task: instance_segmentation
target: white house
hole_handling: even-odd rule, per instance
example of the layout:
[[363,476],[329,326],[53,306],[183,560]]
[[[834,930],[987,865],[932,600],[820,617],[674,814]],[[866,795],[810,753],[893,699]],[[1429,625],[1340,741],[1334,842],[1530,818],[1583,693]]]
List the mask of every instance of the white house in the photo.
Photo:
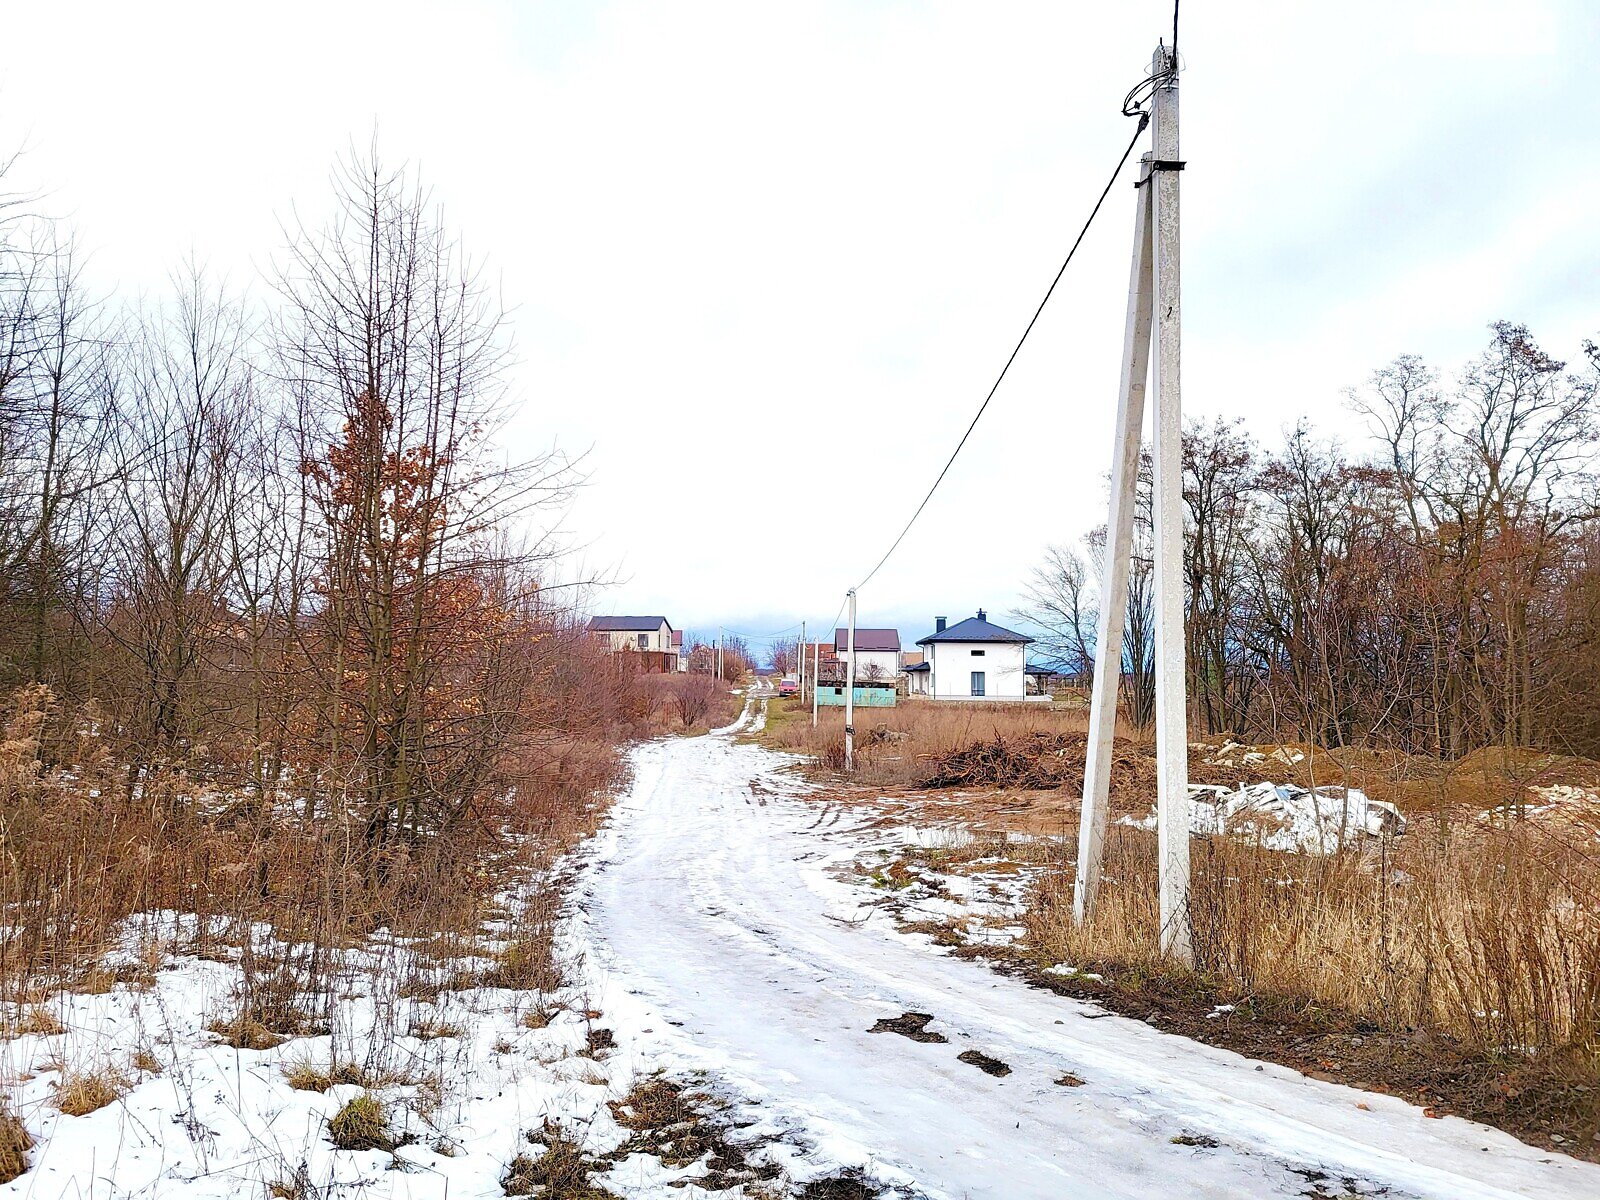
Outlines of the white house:
[[[859,681],[880,681],[892,683],[898,679],[901,667],[901,644],[897,629],[857,627],[854,637],[855,657],[855,678]],[[843,680],[849,661],[849,630],[841,626],[836,631],[834,647],[838,663],[837,674]]]
[[678,666],[678,647],[674,645],[674,631],[665,617],[651,615],[647,616],[627,616],[593,617],[588,624],[588,632],[602,642],[613,653],[636,651],[667,656],[661,669],[674,670]]
[[974,616],[947,627],[945,617],[936,618],[936,631],[916,643],[924,649],[924,661],[906,670],[909,693],[941,700],[1024,701],[1027,697],[1026,648],[1034,639],[990,623],[982,609]]

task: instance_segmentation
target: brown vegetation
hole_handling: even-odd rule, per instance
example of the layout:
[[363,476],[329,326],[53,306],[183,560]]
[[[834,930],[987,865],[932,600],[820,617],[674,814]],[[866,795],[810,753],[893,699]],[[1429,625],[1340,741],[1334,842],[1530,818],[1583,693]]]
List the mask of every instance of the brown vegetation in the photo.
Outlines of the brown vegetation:
[[329,1138],[337,1148],[348,1150],[389,1150],[394,1148],[396,1143],[387,1108],[378,1097],[369,1092],[364,1092],[346,1102],[329,1121]]
[[[332,224],[293,230],[276,274],[280,303],[268,322],[192,271],[165,306],[127,320],[85,301],[70,255],[24,253],[0,238],[0,707],[0,911],[0,998],[27,1004],[59,987],[103,990],[119,981],[98,964],[130,913],[166,909],[197,916],[142,946],[149,968],[174,949],[239,960],[245,985],[215,1027],[237,1045],[264,1045],[314,1019],[291,1011],[295,994],[314,993],[329,963],[315,952],[292,964],[262,962],[243,932],[259,921],[312,946],[347,945],[383,925],[402,935],[478,931],[504,881],[542,866],[592,826],[623,771],[620,743],[661,729],[660,702],[646,683],[621,673],[542,583],[559,542],[511,535],[551,523],[578,476],[558,452],[510,464],[490,438],[500,421],[506,344],[494,298],[411,180],[357,157],[338,174]],[[524,962],[502,964],[504,981],[548,979],[546,914],[517,934]]]
[[26,1127],[5,1102],[0,1100],[0,1184],[7,1183],[17,1178],[28,1169],[28,1152],[32,1149],[34,1142]]
[[597,1170],[604,1170],[607,1164],[586,1156],[581,1145],[554,1122],[546,1120],[542,1129],[527,1133],[526,1140],[543,1148],[537,1155],[519,1153],[509,1165],[501,1181],[504,1193],[509,1196],[537,1195],[555,1200],[612,1200],[614,1194],[591,1182],[591,1174]]
[[1030,957],[1040,966],[1063,962],[1105,979],[1040,977],[1061,990],[1104,997],[1112,1006],[1184,1033],[1292,1064],[1324,1078],[1393,1091],[1421,1104],[1502,1125],[1522,1137],[1600,1159],[1600,863],[1583,847],[1562,846],[1528,827],[1446,827],[1425,817],[1401,840],[1323,857],[1279,853],[1223,837],[1195,841],[1192,906],[1196,971],[1180,970],[1157,953],[1155,836],[1142,830],[1112,826],[1096,913],[1085,929],[1071,920],[1071,863],[1046,867],[1025,920]]
[[[1080,735],[1087,727],[1087,714],[1079,708],[1044,704],[950,704],[903,698],[891,709],[856,709],[856,780],[866,784],[923,786],[938,772],[940,762],[982,743]],[[761,738],[766,745],[807,755],[829,769],[843,769],[843,709],[821,708],[817,727],[810,724],[810,703],[797,698],[769,699],[769,719]]]
[[127,1092],[131,1084],[126,1075],[108,1066],[94,1068],[65,1070],[56,1086],[54,1101],[55,1107],[69,1117],[86,1115],[114,1102]]

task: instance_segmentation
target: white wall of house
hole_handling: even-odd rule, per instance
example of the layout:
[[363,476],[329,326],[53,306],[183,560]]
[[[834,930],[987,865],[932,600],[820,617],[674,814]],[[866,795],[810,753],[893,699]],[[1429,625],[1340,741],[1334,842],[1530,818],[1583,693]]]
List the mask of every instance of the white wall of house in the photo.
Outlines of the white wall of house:
[[659,628],[654,630],[617,630],[605,631],[600,635],[607,639],[609,649],[613,652],[625,650],[646,650],[651,652],[672,653],[674,649],[671,644],[671,628],[664,621]]
[[[900,669],[900,652],[891,650],[869,650],[861,649],[856,651],[856,678],[867,680],[881,680],[885,682],[894,682],[898,677]],[[845,649],[839,649],[837,653],[842,669],[847,665],[850,655]]]
[[925,646],[931,665],[930,693],[934,699],[974,699],[972,673],[978,671],[984,672],[984,700],[1024,700],[1026,696],[1026,644],[1020,643],[971,642],[933,642]]
[[930,676],[932,671],[911,671],[906,673],[907,689],[909,695],[925,696],[929,694]]

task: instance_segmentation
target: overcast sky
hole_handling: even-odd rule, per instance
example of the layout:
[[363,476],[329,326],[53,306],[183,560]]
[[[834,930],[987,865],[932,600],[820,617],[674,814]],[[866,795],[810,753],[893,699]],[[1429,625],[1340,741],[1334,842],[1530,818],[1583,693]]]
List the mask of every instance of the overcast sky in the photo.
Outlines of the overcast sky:
[[[1130,135],[1118,104],[1171,24],[1169,3],[454,3],[98,4],[17,0],[7,6],[0,84],[0,145],[27,151],[12,183],[43,189],[92,254],[91,281],[124,297],[155,293],[187,253],[254,291],[293,211],[320,212],[333,159],[376,129],[384,156],[419,167],[469,248],[488,261],[515,316],[513,450],[589,449],[589,481],[568,518],[589,565],[621,580],[594,600],[599,612],[664,612],[678,627],[774,631],[803,618],[822,625],[908,517],[991,383]],[[1401,351],[1453,368],[1483,345],[1492,318],[1523,320],[1558,358],[1600,333],[1600,106],[1592,76],[1600,9],[1592,0],[1352,0],[1339,4],[1190,0],[1182,26],[1184,401],[1188,414],[1239,416],[1269,446],[1299,416],[1356,439],[1340,393]],[[931,631],[933,615],[1007,614],[1041,549],[1102,523],[1135,192],[1118,187],[1008,381],[918,526],[860,600],[862,624],[899,624],[908,642]]]

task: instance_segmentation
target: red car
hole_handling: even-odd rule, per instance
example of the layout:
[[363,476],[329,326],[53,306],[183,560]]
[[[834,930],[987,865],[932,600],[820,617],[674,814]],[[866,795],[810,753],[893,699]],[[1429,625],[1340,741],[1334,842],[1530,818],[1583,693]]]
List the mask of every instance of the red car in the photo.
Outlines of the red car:
[[797,680],[790,678],[784,678],[780,680],[778,687],[778,693],[780,697],[790,697],[799,694],[799,685]]

